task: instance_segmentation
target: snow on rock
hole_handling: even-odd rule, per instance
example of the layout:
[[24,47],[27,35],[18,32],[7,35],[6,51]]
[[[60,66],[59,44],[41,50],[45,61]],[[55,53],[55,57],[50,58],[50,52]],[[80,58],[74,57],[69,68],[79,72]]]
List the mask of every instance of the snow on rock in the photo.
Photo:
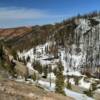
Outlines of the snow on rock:
[[73,76],[82,76],[80,72],[78,71],[72,71],[67,73],[66,74],[66,75]]
[[55,91],[55,83],[51,83],[50,85],[50,82],[39,80],[38,83],[46,90],[51,91]]
[[28,61],[27,65],[26,65],[29,70],[33,70],[32,64],[29,62]]
[[98,89],[94,92],[100,93],[100,89]]
[[66,55],[64,50],[59,52],[62,54],[61,55],[61,59],[60,57],[63,67],[64,65],[64,75],[66,73],[68,69],[68,65],[66,61],[65,60],[65,56],[66,58],[65,54]]
[[[35,60],[33,59],[38,60],[44,65],[45,64],[49,64],[52,62],[49,60],[44,60],[46,59],[54,57],[52,56],[54,55],[46,54],[45,48],[48,46],[48,48],[50,44],[51,46],[52,42],[48,42],[43,45],[39,45],[35,48],[33,48],[28,51],[23,51],[22,53],[18,52],[19,59],[20,58],[26,57],[24,58],[26,59],[29,55],[31,62],[31,63]],[[36,51],[34,54],[34,49],[36,49]]]
[[76,29],[76,32],[77,30],[79,32],[81,29],[83,34],[87,32],[90,28],[89,24],[90,26],[90,21],[88,19],[82,18],[80,19],[79,20],[79,25]]
[[100,16],[92,18],[94,19],[99,22],[100,22]]
[[[47,42],[46,43],[42,45],[38,45],[37,47],[33,48],[28,51],[24,51],[21,53],[18,52],[19,57],[21,58],[25,57],[25,60],[29,55],[30,57],[31,63],[35,60],[33,59],[40,61],[41,64],[44,65],[50,65],[54,68],[56,67],[56,63],[60,61],[61,59],[62,64],[64,67],[64,75],[66,75],[67,71],[73,71],[73,68],[78,68],[80,65],[80,63],[83,57],[83,54],[81,53],[76,55],[75,52],[76,45],[74,43],[71,48],[72,48],[72,56],[69,52],[67,53],[66,54],[66,49],[64,48],[60,48],[58,49],[59,57],[60,58],[56,59],[49,60],[49,58],[53,58],[55,56],[51,54],[47,54],[45,50],[47,47],[48,49],[50,45],[55,44],[55,42],[49,41]],[[80,27],[82,27],[86,25],[88,26],[89,22],[84,19],[80,19]],[[72,63],[70,67],[70,62],[71,58],[72,60],[71,64]],[[35,48],[35,52],[34,54],[34,50]]]
[[[59,58],[55,59],[55,58],[51,60],[49,60],[49,58],[53,58],[54,56],[50,54],[46,54],[45,47],[51,45],[52,43],[53,42],[48,42],[43,45],[40,45],[35,48],[36,49],[36,53],[34,53],[34,48],[33,48],[28,51],[23,51],[22,53],[18,52],[19,58],[23,59],[24,56],[26,60],[29,55],[30,59],[30,62],[27,63],[27,68],[28,66],[29,70],[33,70],[32,65],[32,64],[34,61],[35,60],[41,61],[39,62],[43,65],[51,65],[51,66],[53,70],[56,66],[57,68],[57,62],[61,61],[63,66],[64,66],[64,73],[63,71],[64,75],[66,75],[68,70],[71,72],[71,75],[72,74],[78,76],[81,74],[77,72],[72,72],[70,71],[73,71],[74,70],[70,68],[70,59],[72,59],[72,67],[76,67],[76,69],[79,65],[80,60],[81,62],[82,55],[80,54],[81,55],[77,55],[73,54],[72,57],[70,54],[66,54],[64,47],[63,49],[60,49],[58,50],[60,55]],[[67,57],[67,62],[65,58]]]
[[28,62],[26,66],[27,66],[29,74],[29,75],[33,75],[35,72],[35,74],[39,74],[38,71],[35,70],[32,65],[31,62]]
[[94,100],[94,99],[89,97],[84,94],[77,93],[67,89],[66,87],[64,90],[65,94],[71,97],[75,98],[75,100]]
[[[95,52],[99,52],[99,44],[100,44],[99,40],[95,43],[94,41],[96,37],[95,38],[95,34],[93,34],[91,35],[91,31],[89,34],[88,32],[89,37],[89,39],[85,33],[91,29],[92,32],[93,33],[95,33],[98,28],[96,30],[95,26],[93,29],[90,25],[90,21],[89,19],[81,18],[80,17],[79,22],[77,28],[75,30],[75,40],[77,40],[77,37],[80,37],[79,41],[80,45],[79,47],[76,46],[76,42],[72,45],[65,48],[60,48],[59,46],[58,50],[59,58],[55,59],[53,54],[50,54],[46,52],[46,48],[48,48],[53,44],[55,44],[54,40],[53,42],[51,41],[47,41],[45,44],[36,46],[36,47],[31,49],[28,51],[23,51],[22,53],[18,52],[19,58],[21,58],[25,57],[25,60],[29,55],[31,64],[35,61],[33,60],[38,60],[43,66],[46,65],[52,65],[50,66],[54,68],[57,67],[56,64],[57,62],[61,61],[63,66],[64,66],[64,69],[63,74],[65,75],[69,74],[70,75],[80,76],[82,74],[78,73],[83,69],[80,67],[84,66],[85,62],[86,62],[87,48],[89,49],[91,46],[90,44],[94,44],[93,46],[93,48],[96,43],[97,43],[98,47],[95,47],[93,50],[93,58],[96,59],[97,53]],[[80,53],[75,53],[77,52],[76,48],[79,48]],[[94,59],[93,63],[93,67],[96,63],[96,62]],[[87,40],[91,41],[88,46]],[[29,66],[27,67],[30,69],[32,69]],[[88,56],[88,60],[90,59]],[[51,60],[49,59],[50,57],[51,59]],[[100,27],[99,25],[98,27]],[[89,36],[93,36],[91,37]],[[34,51],[35,49],[35,53]]]
[[71,84],[75,84],[74,78],[70,78],[69,81]]
[[19,78],[15,79],[16,82],[25,82],[25,79],[21,77],[17,77]]
[[56,79],[56,77],[53,72],[52,72],[48,74],[47,78],[50,79],[50,78],[54,80]]
[[[63,72],[65,76],[67,73],[70,74],[71,71],[71,74],[75,75],[74,74],[77,76],[80,76],[81,74],[80,75],[79,70],[77,71],[73,69],[76,69],[80,67],[80,63],[83,57],[83,54],[81,53],[76,55],[75,52],[75,50],[72,51],[72,54],[68,53],[70,52],[66,53],[66,50],[62,49],[64,50],[59,50],[59,51],[61,54],[61,58],[60,59],[62,63],[62,64],[64,67],[64,72]],[[75,49],[74,45],[72,48],[73,49]],[[70,64],[71,62],[71,66]],[[67,72],[69,71],[69,73]]]
[[84,80],[84,76],[79,82],[79,86],[82,87],[87,88],[85,89],[89,89],[91,85],[91,83],[89,82],[85,82]]

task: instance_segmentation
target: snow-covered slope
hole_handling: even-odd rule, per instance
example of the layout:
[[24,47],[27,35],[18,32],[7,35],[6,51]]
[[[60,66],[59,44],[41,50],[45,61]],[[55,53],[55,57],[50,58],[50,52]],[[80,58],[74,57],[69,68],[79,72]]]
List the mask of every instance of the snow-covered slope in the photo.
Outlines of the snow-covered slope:
[[[43,66],[46,65],[51,65],[51,66],[53,70],[56,66],[57,68],[57,62],[58,64],[60,60],[61,61],[63,66],[64,66],[64,75],[69,74],[82,75],[78,72],[77,71],[79,70],[74,70],[74,67],[76,68],[78,67],[81,59],[82,54],[81,56],[81,54],[79,55],[74,55],[76,54],[72,55],[68,54],[66,55],[65,49],[63,48],[58,49],[58,53],[59,57],[57,58],[53,57],[55,56],[51,54],[47,54],[45,50],[45,48],[51,46],[49,45],[53,43],[51,42],[47,42],[46,44],[38,46],[35,48],[33,48],[28,51],[23,51],[22,53],[18,52],[19,58],[21,58],[25,57],[26,60],[28,56],[29,58],[30,56],[30,60],[27,64],[27,66],[29,69],[33,69],[32,62],[33,64],[34,60],[38,60]],[[72,59],[72,65],[71,64],[70,66],[70,59]],[[36,49],[35,52],[34,54],[34,49]],[[66,57],[68,58],[66,62]],[[72,66],[74,66],[72,68],[71,66]]]
[[90,31],[91,26],[90,28],[90,21],[87,19],[81,18],[83,19],[79,19],[79,24],[77,28],[76,27],[76,31],[79,31],[77,32],[81,31],[82,34],[86,33],[89,29]]
[[[76,33],[73,35],[74,41],[72,44],[69,45],[66,41],[66,46],[62,46],[57,44],[56,40],[52,39],[48,39],[47,42],[41,45],[38,45],[34,48],[29,49],[31,50],[25,50],[22,52],[18,52],[18,55],[20,59],[26,58],[25,59],[26,61],[29,56],[30,60],[27,62],[27,66],[30,71],[30,72],[34,70],[34,64],[33,66],[34,61],[39,61],[43,67],[46,65],[50,66],[52,69],[53,70],[58,67],[58,63],[61,62],[64,68],[63,73],[65,77],[65,84],[68,79],[67,80],[67,76],[71,76],[71,78],[69,80],[70,83],[74,85],[75,85],[75,77],[78,77],[79,79],[79,83],[77,86],[81,88],[88,89],[86,90],[90,89],[93,82],[88,81],[90,80],[85,80],[85,75],[82,75],[82,73],[87,72],[91,74],[91,75],[95,75],[96,72],[97,76],[95,77],[99,78],[100,70],[100,17],[95,17],[91,19],[85,18],[83,18],[77,19],[78,24],[74,31]],[[39,80],[39,84],[45,88],[46,89],[50,89],[48,90],[54,91],[55,85],[55,83],[51,82],[51,86],[50,88],[50,83],[48,80],[49,79],[55,81],[56,77],[53,72],[49,73],[48,73],[47,77],[47,81],[41,80]],[[74,92],[71,91],[65,88],[64,90],[66,94],[73,97],[77,100],[94,100],[91,98],[89,98],[85,95]],[[95,23],[95,25],[92,24]],[[52,36],[49,37],[52,38]],[[44,74],[43,72],[42,75]]]
[[[55,58],[53,54],[47,52],[47,48],[49,50],[51,45],[54,44],[52,45],[56,46],[56,41],[50,41],[50,40],[45,43],[46,44],[36,46],[36,48],[33,48],[27,51],[19,52],[18,53],[19,57],[21,58],[25,57],[26,60],[29,55],[30,58],[30,64],[33,65],[31,64],[35,61],[33,60],[37,60],[43,65],[51,65],[52,68],[55,68],[57,62],[61,61],[63,66],[64,66],[64,74],[67,74],[67,72],[70,72],[74,74],[74,71],[76,74],[77,70],[79,72],[81,71],[81,67],[88,66],[95,68],[95,66],[96,66],[100,65],[100,33],[100,24],[94,25],[96,26],[91,26],[91,20],[89,19],[82,18],[78,19],[78,24],[75,30],[74,40],[75,42],[71,45],[67,47],[62,48],[58,46],[58,50],[57,52],[58,58]],[[94,20],[99,21],[99,17],[96,17],[92,19],[96,19]],[[94,68],[93,71],[94,72],[95,72]]]

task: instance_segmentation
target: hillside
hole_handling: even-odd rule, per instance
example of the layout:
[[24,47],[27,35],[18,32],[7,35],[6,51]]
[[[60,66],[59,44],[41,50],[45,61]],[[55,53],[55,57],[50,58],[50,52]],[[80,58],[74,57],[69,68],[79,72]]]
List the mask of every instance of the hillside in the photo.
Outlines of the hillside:
[[41,43],[45,43],[47,38],[48,34],[50,34],[51,31],[53,26],[51,25],[45,25],[43,26],[39,27],[41,26],[26,27],[13,28],[5,29],[0,29],[0,40],[4,40],[5,44],[9,47],[15,48],[19,50],[27,49],[37,45]]
[[51,25],[51,24],[40,26],[24,27],[18,28],[4,29],[0,29],[0,61],[0,67],[2,73],[4,74],[0,75],[12,79],[16,81],[21,81],[25,83],[28,81],[30,83],[35,84],[33,85],[38,85],[47,91],[55,92],[75,98],[77,100],[95,100],[93,99],[99,100],[100,98],[99,93],[100,95],[100,13],[94,12],[89,14],[83,15],[79,15],[75,17],[70,18],[60,23],[56,23],[55,25]]
[[10,80],[12,81],[8,80],[0,80],[0,100],[74,100],[73,98],[62,96],[62,95],[49,92],[47,92],[40,88],[30,84],[31,85],[24,84],[26,83],[21,83],[14,81]]
[[[100,72],[99,65],[100,67],[100,31],[99,33],[100,27],[100,18],[99,14],[94,14],[93,12],[93,14],[81,16],[79,17],[75,17],[61,23],[55,24],[55,26],[51,26],[54,28],[51,28],[50,33],[48,29],[48,34],[46,35],[45,35],[41,33],[35,36],[34,42],[32,43],[38,43],[34,45],[31,45],[34,47],[29,50],[29,49],[24,49],[21,56],[25,56],[26,59],[29,55],[32,63],[34,60],[34,59],[38,60],[42,63],[54,65],[55,65],[55,62],[61,61],[64,67],[65,71],[65,73],[71,70],[72,71],[77,70],[75,71],[79,70],[83,73],[85,73],[89,71],[94,77],[96,77],[100,78],[98,71]],[[47,28],[47,29],[50,27],[50,26]],[[42,34],[43,36],[40,35]],[[44,42],[43,40],[44,38]],[[28,50],[28,52],[26,51]],[[49,60],[50,59],[52,60]],[[42,62],[41,61],[42,59]],[[51,63],[52,61],[52,64]]]

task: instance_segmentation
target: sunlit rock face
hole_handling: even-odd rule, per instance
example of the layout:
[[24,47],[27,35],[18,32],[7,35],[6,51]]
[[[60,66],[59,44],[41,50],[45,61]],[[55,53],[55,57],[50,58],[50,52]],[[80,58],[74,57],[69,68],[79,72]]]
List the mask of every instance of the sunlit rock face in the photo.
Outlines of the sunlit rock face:
[[[94,73],[97,69],[96,66],[97,68],[100,64],[100,24],[98,23],[97,25],[93,26],[91,25],[91,21],[86,19],[80,19],[79,22],[79,24],[75,31],[75,43],[77,48],[79,48],[79,50],[80,52],[78,54],[80,53],[81,55],[82,59],[81,57],[81,65],[83,66],[87,66],[93,68],[91,69]],[[94,21],[96,20],[95,18]],[[75,49],[77,50],[78,50],[78,49]],[[94,69],[95,67],[95,71]]]
[[[65,54],[63,55],[65,59],[66,63],[65,65],[67,66],[67,70],[65,71],[76,70],[81,70],[79,71],[85,70],[89,70],[91,72],[96,73],[94,72],[99,72],[100,74],[100,25],[99,20],[96,19],[98,18],[93,18],[93,21],[98,21],[98,23],[96,25],[92,26],[91,19],[85,19],[81,18],[83,19],[78,19],[77,23],[78,25],[75,30],[74,39],[74,43],[71,45],[66,47],[65,50]],[[80,69],[82,68],[84,67],[84,69]]]
[[[48,36],[48,40],[44,44],[36,46],[36,53],[33,53],[34,49],[35,48],[30,49],[29,51],[22,54],[23,53],[19,54],[26,57],[29,56],[30,56],[31,60],[31,64],[34,59],[37,60],[39,60],[42,65],[49,64],[54,67],[54,65],[55,67],[57,62],[61,61],[63,66],[64,66],[64,73],[66,74],[67,72],[74,71],[80,71],[84,72],[87,71],[93,74],[98,73],[100,73],[100,17],[96,17],[86,18],[82,17],[84,18],[76,18],[75,21],[76,24],[75,28],[72,28],[74,25],[73,26],[72,22],[70,27],[68,28],[66,28],[68,26],[63,26],[55,31],[55,32]],[[58,35],[59,34],[60,34],[60,36],[64,35],[63,38],[64,39],[62,44],[64,43],[64,46],[58,44],[61,44],[62,40]],[[68,29],[70,30],[69,28],[70,28],[71,28],[71,33],[72,34],[66,32],[70,32]],[[58,53],[58,59],[57,56],[55,58],[54,56],[57,55]],[[48,49],[51,49],[51,53],[49,52],[50,50]],[[55,49],[56,51],[56,52],[52,50]],[[55,35],[56,33],[56,37],[54,37]],[[62,34],[59,33],[64,33]],[[60,39],[60,43],[59,41]]]

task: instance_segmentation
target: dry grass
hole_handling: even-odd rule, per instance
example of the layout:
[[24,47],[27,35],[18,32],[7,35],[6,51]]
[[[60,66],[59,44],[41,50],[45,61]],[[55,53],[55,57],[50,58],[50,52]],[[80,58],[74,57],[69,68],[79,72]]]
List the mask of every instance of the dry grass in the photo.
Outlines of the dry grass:
[[75,100],[71,98],[66,96],[66,97],[60,94],[56,94],[51,92],[44,91],[44,90],[37,87],[33,85],[22,83],[17,82],[8,80],[4,80],[0,81],[0,100]]

